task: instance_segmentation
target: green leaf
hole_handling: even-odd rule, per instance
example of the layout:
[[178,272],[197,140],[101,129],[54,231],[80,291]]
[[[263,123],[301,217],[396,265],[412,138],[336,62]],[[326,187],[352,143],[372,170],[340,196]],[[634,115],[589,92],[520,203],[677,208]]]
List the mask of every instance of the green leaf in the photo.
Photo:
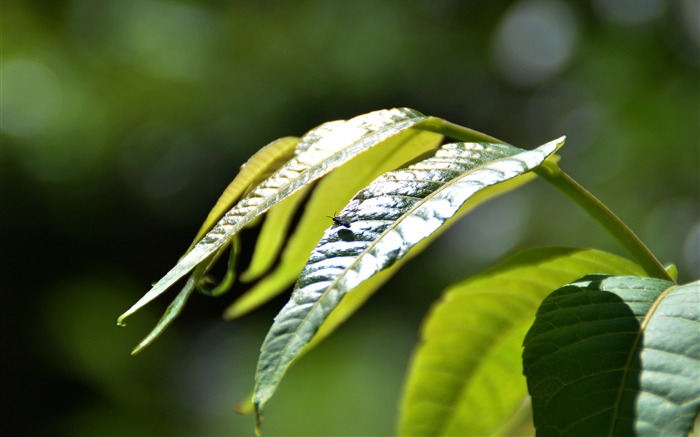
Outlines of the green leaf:
[[307,133],[297,145],[295,156],[283,166],[249,193],[224,216],[185,256],[138,301],[118,318],[118,324],[123,325],[124,319],[164,292],[177,281],[223,246],[229,242],[233,236],[254,219],[293,193],[348,161],[356,155],[393,136],[413,126],[427,117],[416,111],[405,109],[382,110],[359,116],[347,121],[328,122]]
[[523,356],[524,369],[533,403],[534,420],[538,435],[607,435],[685,436],[689,433],[700,408],[700,282],[679,286],[666,280],[628,276],[591,275],[557,290],[546,298],[538,311],[536,320],[525,340]]
[[247,269],[240,276],[241,281],[248,282],[258,278],[270,270],[277,258],[284,245],[289,228],[299,207],[307,197],[309,192],[314,187],[309,184],[271,208],[267,213],[260,233],[256,241],[252,259]]
[[333,227],[326,232],[304,268],[290,300],[276,318],[264,342],[258,364],[254,402],[259,416],[264,403],[271,397],[288,367],[303,347],[309,342],[328,315],[339,303],[345,294],[378,272],[387,268],[403,257],[419,242],[433,233],[455,214],[470,197],[485,187],[514,178],[531,170],[556,151],[563,143],[563,138],[550,142],[530,152],[507,145],[486,143],[455,143],[442,146],[433,157],[403,169],[387,173],[359,192],[339,215],[352,223],[350,229]]
[[[283,251],[279,265],[256,285],[232,304],[225,312],[224,317],[228,319],[239,317],[259,306],[285,290],[294,283],[314,247],[331,221],[325,217],[340,210],[358,190],[366,186],[379,175],[396,168],[427,151],[437,148],[443,137],[436,133],[409,129],[384,141],[379,147],[375,147],[326,176],[318,183],[305,207],[304,213]],[[267,251],[268,247],[257,242],[256,252]]]
[[139,353],[156,340],[165,330],[179,315],[182,311],[187,301],[196,288],[197,283],[201,276],[201,272],[195,271],[188,279],[186,283],[173,301],[169,305],[161,318],[155,326],[143,340],[132,350],[131,355],[135,355]]
[[495,267],[447,289],[425,320],[421,332],[421,341],[414,353],[407,376],[399,416],[399,434],[415,436],[442,435],[514,435],[519,411],[526,405],[527,391],[521,363],[522,342],[535,317],[536,309],[547,293],[590,272],[604,272],[616,274],[641,274],[644,270],[630,261],[601,251],[565,248],[541,248],[521,252],[505,260]]
[[398,260],[391,266],[379,272],[356,287],[340,301],[339,305],[333,310],[323,323],[313,338],[302,351],[302,354],[306,353],[331,334],[356,311],[387,281],[402,268],[405,264],[418,255],[462,217],[484,202],[509,192],[535,178],[535,174],[531,171],[520,176],[483,189],[469,198],[456,214],[442,226],[429,236],[422,240],[411,249],[406,256]]
[[[231,244],[231,248],[228,262],[226,272],[223,278],[217,283],[215,279],[208,276],[202,277],[197,283],[197,289],[201,294],[212,297],[217,297],[228,291],[232,287],[236,277],[236,263],[240,249],[240,243],[238,238],[233,238]],[[211,266],[208,265],[204,272],[208,271]],[[216,261],[216,257],[214,257],[212,264]],[[216,253],[219,254],[221,250]]]
[[274,141],[260,149],[243,165],[234,179],[226,188],[215,204],[202,225],[188,251],[198,242],[233,205],[241,196],[245,192],[262,181],[272,173],[293,157],[295,149],[301,139],[294,137],[285,137]]
[[239,249],[239,242],[235,237],[231,243],[231,251],[227,271],[223,280],[212,289],[205,289],[204,278],[207,271],[216,263],[218,259],[226,250],[228,246],[223,246],[212,255],[204,262],[198,265],[189,277],[181,290],[176,297],[167,308],[162,317],[148,335],[132,350],[131,354],[135,355],[139,353],[156,340],[165,330],[181,313],[187,301],[196,288],[204,294],[212,296],[217,296],[223,293],[229,289],[235,279],[235,265]]

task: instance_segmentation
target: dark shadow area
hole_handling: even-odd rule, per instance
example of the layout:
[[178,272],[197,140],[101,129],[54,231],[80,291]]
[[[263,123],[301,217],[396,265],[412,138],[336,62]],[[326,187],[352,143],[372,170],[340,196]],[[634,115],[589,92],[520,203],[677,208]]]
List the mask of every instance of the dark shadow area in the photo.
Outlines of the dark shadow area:
[[640,393],[642,331],[639,321],[645,314],[636,314],[627,302],[614,292],[601,289],[608,277],[603,275],[589,275],[550,294],[542,303],[538,311],[536,320],[524,341],[523,366],[532,400],[534,421],[538,435],[578,436],[591,435],[635,436],[637,400]]

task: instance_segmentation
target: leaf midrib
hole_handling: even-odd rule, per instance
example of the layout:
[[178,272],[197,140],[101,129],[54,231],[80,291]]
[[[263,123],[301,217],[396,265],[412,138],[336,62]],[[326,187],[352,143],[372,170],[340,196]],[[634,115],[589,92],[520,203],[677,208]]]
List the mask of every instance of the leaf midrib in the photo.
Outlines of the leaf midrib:
[[675,284],[665,289],[662,293],[660,293],[654,301],[641,322],[633,346],[628,354],[620,384],[617,391],[618,395],[615,401],[615,405],[609,435],[613,436],[617,425],[623,390],[629,376],[629,371],[631,363],[634,357],[638,352],[641,346],[642,337],[648,324],[665,297],[678,287]]
[[[389,128],[396,129],[400,132],[409,127],[403,125],[415,125],[417,122],[413,119],[409,119],[383,126],[380,130],[370,132],[357,139],[350,145],[334,152],[326,157],[321,161],[305,169],[299,173],[299,176],[280,186],[275,192],[276,193],[291,189],[282,199],[276,199],[278,201],[283,199],[291,195],[311,181],[311,177],[307,177],[311,171],[321,167],[338,156],[347,155],[351,159],[357,154],[355,149],[363,149],[359,145],[373,136],[379,136]],[[241,223],[245,224],[250,220],[249,215],[257,216],[273,206],[272,204],[277,194],[272,194],[266,198],[257,206],[235,223],[230,230],[223,234],[213,245],[232,236],[242,228]],[[288,188],[296,183],[300,185],[294,189]],[[332,168],[336,168],[342,164],[338,164]],[[369,147],[377,146],[378,142]],[[255,191],[262,183],[254,189]],[[316,175],[319,178],[322,174]],[[285,168],[281,168],[280,172]]]

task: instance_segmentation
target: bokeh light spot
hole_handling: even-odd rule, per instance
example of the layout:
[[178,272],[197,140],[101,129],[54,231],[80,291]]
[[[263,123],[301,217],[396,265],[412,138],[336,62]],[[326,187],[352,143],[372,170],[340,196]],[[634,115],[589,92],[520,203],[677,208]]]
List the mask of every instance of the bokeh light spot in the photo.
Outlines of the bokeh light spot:
[[[664,8],[663,2],[659,0],[617,0],[613,1],[607,0],[595,0],[593,4],[601,16],[608,20],[617,24],[626,25],[638,25],[652,20],[660,15]],[[697,0],[694,0],[697,4]]]
[[33,60],[18,59],[7,62],[0,68],[0,77],[2,81],[2,97],[0,101],[0,110],[2,114],[2,121],[0,128],[7,133],[23,137],[36,135],[44,131],[56,117],[62,105],[63,94],[60,80],[50,68],[44,64]]
[[696,45],[700,45],[700,1],[696,0],[686,0],[681,3],[683,23],[688,36]]
[[136,67],[146,72],[157,76],[178,79],[197,79],[203,72],[203,68],[215,40],[217,27],[213,16],[202,9],[189,4],[154,0],[135,1],[111,3],[110,15],[111,41],[117,55]]
[[563,69],[572,55],[578,32],[578,24],[575,16],[568,5],[562,2],[551,0],[536,0],[517,3],[506,12],[495,35],[493,54],[497,69],[504,79],[515,85],[526,86],[536,85],[554,76]]

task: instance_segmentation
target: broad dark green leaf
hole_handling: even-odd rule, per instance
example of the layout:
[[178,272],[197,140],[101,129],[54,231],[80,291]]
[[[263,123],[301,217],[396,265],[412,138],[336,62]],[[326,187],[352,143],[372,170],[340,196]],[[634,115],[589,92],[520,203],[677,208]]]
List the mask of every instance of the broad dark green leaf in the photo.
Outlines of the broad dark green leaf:
[[555,289],[591,272],[605,272],[613,274],[642,274],[644,270],[630,261],[601,251],[565,248],[543,248],[520,252],[487,271],[450,287],[436,304],[426,318],[421,331],[421,341],[412,358],[401,402],[399,421],[399,435],[424,436],[513,435],[520,424],[519,412],[528,409],[527,390],[521,362],[522,342],[535,317],[537,308],[546,295]]
[[424,115],[406,108],[378,111],[356,117],[347,121],[337,121],[326,123],[304,135],[297,146],[295,156],[283,166],[249,193],[229,211],[187,254],[137,302],[118,319],[118,324],[123,324],[124,319],[164,292],[174,283],[230,241],[232,237],[250,222],[293,193],[351,159],[356,155],[426,119]]
[[456,143],[443,145],[433,157],[400,170],[387,173],[359,192],[339,215],[351,223],[350,228],[334,227],[326,231],[303,270],[290,300],[276,318],[264,342],[258,364],[254,401],[258,414],[276,389],[285,371],[300,351],[311,339],[328,315],[339,303],[344,295],[378,272],[387,268],[403,257],[419,242],[433,233],[455,214],[469,198],[484,188],[519,176],[538,166],[563,143],[563,138],[529,151],[501,144],[483,143]]
[[557,290],[544,300],[524,343],[523,363],[529,391],[532,397],[534,420],[538,435],[683,436],[688,434],[700,409],[700,282],[680,286],[665,280],[632,276],[591,275]]

